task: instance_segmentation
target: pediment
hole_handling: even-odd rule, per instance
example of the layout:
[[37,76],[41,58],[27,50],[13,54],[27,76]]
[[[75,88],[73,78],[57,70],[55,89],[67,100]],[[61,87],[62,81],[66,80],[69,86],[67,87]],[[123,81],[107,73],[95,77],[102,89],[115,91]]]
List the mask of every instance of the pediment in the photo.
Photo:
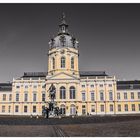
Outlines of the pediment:
[[68,80],[66,79],[73,80],[78,80],[78,78],[70,74],[68,74],[64,72],[61,72],[57,74],[47,78],[48,79],[59,79]]

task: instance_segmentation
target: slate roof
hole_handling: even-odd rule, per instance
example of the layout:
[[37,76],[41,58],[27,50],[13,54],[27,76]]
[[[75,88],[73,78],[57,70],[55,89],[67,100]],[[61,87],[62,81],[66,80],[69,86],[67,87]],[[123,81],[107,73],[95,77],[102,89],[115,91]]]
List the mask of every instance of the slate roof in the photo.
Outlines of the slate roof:
[[[109,76],[104,72],[106,71],[80,71],[80,77],[87,76]],[[31,77],[45,77],[47,74],[47,72],[24,72],[24,76],[23,74],[22,78]]]
[[0,83],[0,91],[12,91],[12,83]]
[[130,90],[135,89],[133,90],[138,89],[140,89],[140,80],[136,80],[132,81],[117,81],[117,89],[120,90]]
[[80,77],[87,76],[109,76],[104,72],[106,71],[80,71]]
[[47,73],[48,72],[24,72],[24,75],[22,76],[23,78],[28,77],[46,77]]

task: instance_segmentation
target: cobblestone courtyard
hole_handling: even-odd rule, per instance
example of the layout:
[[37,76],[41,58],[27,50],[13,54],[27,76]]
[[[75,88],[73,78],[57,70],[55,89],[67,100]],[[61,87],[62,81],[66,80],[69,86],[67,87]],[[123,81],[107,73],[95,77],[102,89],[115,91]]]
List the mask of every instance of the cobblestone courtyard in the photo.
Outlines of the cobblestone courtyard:
[[140,115],[131,116],[99,116],[81,117],[77,117],[73,118],[69,117],[61,118],[62,119],[54,118],[48,119],[40,118],[36,119],[36,118],[25,117],[13,116],[1,116],[0,119],[0,136],[5,137],[57,137],[69,137],[80,136],[85,137],[83,136],[90,137],[139,137],[140,135]]

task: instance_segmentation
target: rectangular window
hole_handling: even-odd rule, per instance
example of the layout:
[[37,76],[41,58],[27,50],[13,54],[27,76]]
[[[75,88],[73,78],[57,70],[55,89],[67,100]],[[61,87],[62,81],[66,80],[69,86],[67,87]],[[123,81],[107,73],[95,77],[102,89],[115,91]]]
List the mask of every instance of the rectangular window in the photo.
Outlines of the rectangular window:
[[103,101],[104,100],[104,96],[103,92],[100,92],[100,100]]
[[93,84],[89,87],[94,88],[94,85]]
[[3,101],[6,101],[6,94],[3,94]]
[[27,102],[28,100],[28,93],[25,93],[24,96],[24,101]]
[[120,100],[120,93],[117,93],[117,99]]
[[125,91],[124,95],[124,99],[127,99],[127,93]]
[[28,87],[26,84],[25,86],[26,90]]
[[131,99],[134,99],[134,92],[131,92]]
[[125,104],[125,111],[128,111],[128,106],[129,105]]
[[5,113],[5,106],[2,106],[2,113]]
[[45,93],[42,93],[42,101],[45,101]]
[[65,68],[65,61],[66,61],[65,57],[61,57],[61,68]]
[[113,112],[113,105],[110,105],[110,112]]
[[82,93],[82,101],[85,101],[85,93]]
[[82,88],[85,88],[85,85],[82,85]]
[[33,88],[37,88],[37,85],[34,85]]
[[16,93],[16,101],[19,101],[19,93]]
[[95,105],[91,105],[91,112],[95,112]]
[[24,113],[27,113],[27,106],[24,106]]
[[15,107],[15,112],[18,112],[19,110],[19,106],[17,104]]
[[33,106],[33,113],[36,113],[36,106]]
[[109,100],[113,100],[113,93],[111,92],[109,92]]
[[45,88],[46,86],[47,85],[42,85],[42,88]]
[[13,100],[12,99],[12,94],[9,94],[9,101]]
[[17,89],[21,88],[19,87],[21,86],[16,86]]
[[101,112],[104,112],[104,105],[99,106],[101,107]]
[[33,93],[33,101],[36,101],[36,93]]
[[11,106],[8,106],[8,111],[10,114],[11,110]]
[[139,112],[140,110],[140,104],[138,106],[139,108]]
[[132,104],[131,107],[132,107],[132,111],[135,111],[135,104]]
[[120,113],[121,109],[121,105],[118,105],[118,110]]
[[140,92],[138,92],[138,99],[140,99]]
[[109,87],[112,87],[112,84],[109,84]]
[[93,91],[91,94],[91,101],[94,101],[95,99]]
[[103,87],[103,84],[100,84],[100,87]]

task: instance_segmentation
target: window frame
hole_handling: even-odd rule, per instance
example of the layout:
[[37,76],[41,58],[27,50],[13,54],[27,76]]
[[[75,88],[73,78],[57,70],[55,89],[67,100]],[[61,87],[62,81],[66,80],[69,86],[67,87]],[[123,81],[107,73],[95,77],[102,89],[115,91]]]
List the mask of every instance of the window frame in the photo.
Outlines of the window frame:
[[76,99],[76,90],[74,86],[72,86],[69,88],[70,98],[71,99]]
[[86,96],[85,92],[82,92],[82,101],[86,101]]
[[95,101],[95,93],[93,92],[91,92],[91,101]]
[[127,100],[128,98],[128,93],[126,92],[124,92],[124,99]]
[[20,101],[19,100],[19,93],[16,93],[16,102]]
[[60,89],[60,99],[66,99],[66,88],[63,86],[61,86]]
[[28,111],[28,106],[26,104],[24,107],[24,113],[27,113]]
[[6,101],[6,94],[3,94],[2,100],[5,101]]
[[105,111],[105,109],[104,105],[100,105],[100,111],[103,112]]
[[55,67],[55,58],[53,56],[52,61],[52,68],[54,71]]
[[15,105],[15,113],[19,112],[19,106],[17,105]]
[[66,66],[66,59],[63,55],[61,58],[61,68],[65,68]]
[[127,113],[128,111],[128,104],[124,104],[124,109]]
[[113,92],[111,91],[109,91],[109,100],[112,101],[113,99]]
[[71,57],[71,69],[74,69],[74,57]]
[[[101,90],[100,95],[100,101],[104,101],[104,94]],[[102,95],[102,96],[101,97],[101,95]]]
[[34,104],[33,106],[33,113],[36,113],[37,112],[37,108]]

